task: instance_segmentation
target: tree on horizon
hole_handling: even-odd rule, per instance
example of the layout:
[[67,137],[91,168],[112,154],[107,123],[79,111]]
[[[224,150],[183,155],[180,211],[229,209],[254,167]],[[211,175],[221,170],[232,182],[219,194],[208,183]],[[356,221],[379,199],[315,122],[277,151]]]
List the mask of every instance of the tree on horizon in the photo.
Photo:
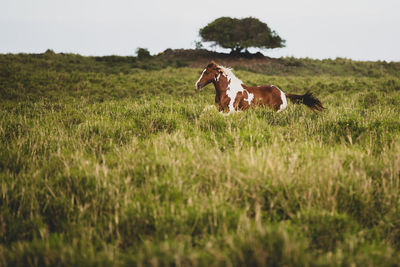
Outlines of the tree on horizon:
[[213,45],[217,45],[223,48],[231,49],[231,53],[241,53],[244,49],[246,50],[251,47],[263,49],[269,49],[285,47],[285,41],[274,31],[269,28],[267,24],[253,17],[248,17],[241,19],[226,17],[221,17],[216,19],[204,27],[198,30],[203,42],[213,42]]

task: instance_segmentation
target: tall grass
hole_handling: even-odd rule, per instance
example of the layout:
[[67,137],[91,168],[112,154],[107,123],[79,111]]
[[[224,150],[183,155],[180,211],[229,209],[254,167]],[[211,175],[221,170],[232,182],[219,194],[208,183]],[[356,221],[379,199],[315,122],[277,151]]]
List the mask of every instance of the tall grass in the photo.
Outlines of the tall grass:
[[36,265],[105,265],[147,265],[212,266],[253,265],[324,266],[329,265],[398,266],[400,247],[400,79],[395,76],[370,77],[332,76],[272,76],[237,70],[237,75],[248,84],[274,83],[289,93],[301,93],[308,89],[315,92],[328,109],[322,113],[313,113],[304,106],[290,105],[286,111],[279,113],[261,107],[223,117],[213,106],[213,89],[207,88],[202,92],[195,92],[193,86],[200,70],[187,68],[169,68],[161,70],[132,70],[127,74],[99,74],[81,71],[71,74],[57,71],[20,71],[2,77],[0,123],[0,265],[17,266]]

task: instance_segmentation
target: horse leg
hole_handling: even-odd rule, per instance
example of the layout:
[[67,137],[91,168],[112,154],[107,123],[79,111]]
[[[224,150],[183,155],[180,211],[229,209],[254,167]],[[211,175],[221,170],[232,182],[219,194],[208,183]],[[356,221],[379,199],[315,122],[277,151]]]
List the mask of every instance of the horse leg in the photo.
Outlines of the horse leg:
[[237,111],[239,109],[239,105],[241,101],[241,98],[240,97],[236,97],[236,98],[233,105],[235,111]]
[[234,104],[235,111],[236,110],[244,110],[248,109],[250,105],[249,104],[246,98],[249,95],[245,92],[246,93],[239,92],[236,97]]
[[215,103],[216,105],[220,103],[220,99],[219,95],[215,95]]
[[227,109],[229,105],[230,99],[229,97],[222,97],[219,102],[219,110],[222,111],[226,110]]

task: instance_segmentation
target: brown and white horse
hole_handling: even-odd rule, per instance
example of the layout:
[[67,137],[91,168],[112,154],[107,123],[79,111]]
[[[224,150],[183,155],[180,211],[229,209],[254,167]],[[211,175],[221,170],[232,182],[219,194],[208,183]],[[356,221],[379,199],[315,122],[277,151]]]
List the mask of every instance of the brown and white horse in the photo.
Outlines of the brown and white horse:
[[245,110],[253,105],[268,106],[279,112],[283,110],[287,107],[287,98],[296,103],[300,103],[304,104],[314,111],[314,110],[321,111],[324,109],[320,101],[309,92],[305,93],[304,95],[286,94],[277,87],[273,85],[259,86],[253,87],[244,85],[243,82],[232,73],[231,69],[218,65],[213,61],[211,61],[202,73],[195,85],[198,90],[201,90],[203,87],[212,82],[216,88],[215,103],[218,107],[219,111],[226,111],[231,112],[239,110]]

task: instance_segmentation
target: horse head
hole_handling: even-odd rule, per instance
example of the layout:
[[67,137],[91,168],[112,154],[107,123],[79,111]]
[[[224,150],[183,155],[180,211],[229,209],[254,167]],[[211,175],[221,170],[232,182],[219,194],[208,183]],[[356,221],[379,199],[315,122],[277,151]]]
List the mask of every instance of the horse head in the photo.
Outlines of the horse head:
[[196,83],[195,85],[196,89],[200,90],[205,86],[212,82],[217,80],[219,75],[221,74],[221,71],[218,65],[213,61],[212,60],[202,72],[200,77]]

